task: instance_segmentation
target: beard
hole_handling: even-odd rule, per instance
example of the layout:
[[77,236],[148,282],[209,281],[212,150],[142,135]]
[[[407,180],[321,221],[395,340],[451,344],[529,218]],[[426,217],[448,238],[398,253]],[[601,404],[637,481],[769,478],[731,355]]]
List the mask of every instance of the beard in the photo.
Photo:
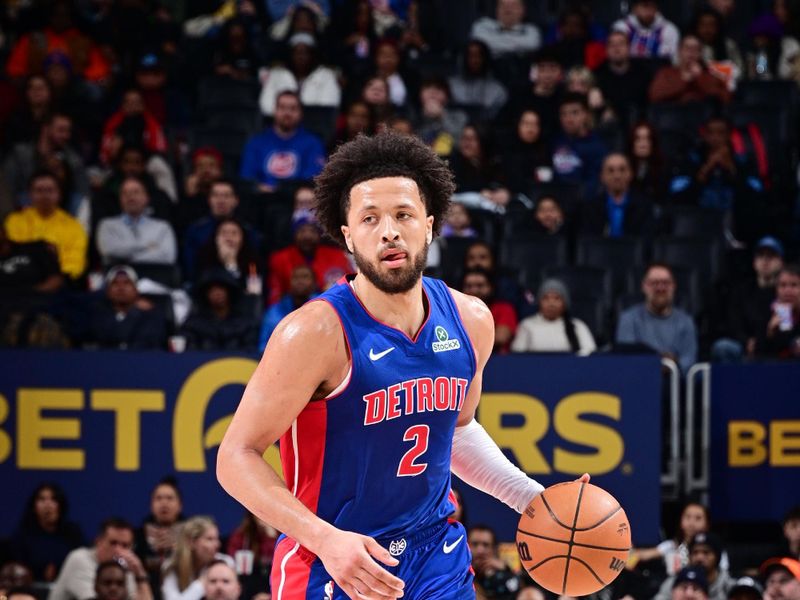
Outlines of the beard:
[[[392,269],[385,273],[381,273],[368,259],[354,248],[353,253],[354,259],[360,273],[364,275],[369,282],[382,292],[389,294],[398,294],[410,291],[420,279],[427,263],[428,245],[427,241],[422,250],[406,265],[397,269]],[[396,248],[390,244],[389,249]],[[407,253],[407,259],[412,258]]]

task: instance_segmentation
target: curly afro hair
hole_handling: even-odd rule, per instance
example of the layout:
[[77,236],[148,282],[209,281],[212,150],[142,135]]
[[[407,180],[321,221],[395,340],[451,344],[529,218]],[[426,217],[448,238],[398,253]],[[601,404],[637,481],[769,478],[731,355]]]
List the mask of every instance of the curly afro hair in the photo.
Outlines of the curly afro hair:
[[359,183],[373,179],[389,177],[406,177],[416,182],[428,215],[434,215],[434,234],[438,234],[455,188],[453,175],[445,162],[417,137],[387,132],[371,137],[360,135],[353,140],[339,147],[331,157],[324,169],[315,179],[316,216],[329,236],[344,247],[346,242],[340,228],[347,223],[351,189]]

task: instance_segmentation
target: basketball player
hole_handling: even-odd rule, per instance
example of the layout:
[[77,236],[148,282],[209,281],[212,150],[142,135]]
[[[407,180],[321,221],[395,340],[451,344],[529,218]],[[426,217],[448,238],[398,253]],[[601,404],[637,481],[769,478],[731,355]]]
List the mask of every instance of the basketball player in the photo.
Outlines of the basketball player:
[[[285,318],[274,331],[218,451],[217,474],[222,487],[260,518],[286,534],[276,544],[271,581],[274,600],[419,598],[442,599],[475,598],[465,528],[446,517],[455,510],[450,498],[450,472],[521,512],[543,488],[508,461],[474,417],[480,396],[482,372],[494,345],[493,317],[481,301],[448,288],[440,281],[422,277],[428,246],[441,225],[455,186],[446,164],[418,139],[391,133],[370,138],[362,136],[338,149],[317,179],[316,212],[327,233],[353,253],[359,272]],[[265,449],[279,439],[285,484],[262,458]]]

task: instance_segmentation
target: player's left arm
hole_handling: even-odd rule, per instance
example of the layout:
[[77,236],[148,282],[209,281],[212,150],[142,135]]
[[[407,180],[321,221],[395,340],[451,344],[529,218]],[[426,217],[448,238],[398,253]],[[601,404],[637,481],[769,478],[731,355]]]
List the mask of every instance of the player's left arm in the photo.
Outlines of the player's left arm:
[[[474,350],[476,362],[476,372],[470,385],[468,394],[458,418],[453,440],[451,463],[451,471],[468,484],[500,500],[521,514],[532,499],[545,488],[510,462],[483,428],[474,418],[481,394],[483,370],[491,354],[494,343],[494,322],[488,307],[477,298],[451,290]],[[585,474],[580,479],[588,482],[589,476]]]

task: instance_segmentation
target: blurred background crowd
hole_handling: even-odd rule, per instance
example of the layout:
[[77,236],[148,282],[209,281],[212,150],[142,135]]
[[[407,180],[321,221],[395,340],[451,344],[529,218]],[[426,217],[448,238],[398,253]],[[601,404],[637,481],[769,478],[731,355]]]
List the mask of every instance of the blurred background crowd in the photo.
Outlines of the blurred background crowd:
[[[452,209],[429,251],[427,272],[487,302],[496,321],[495,352],[655,352],[676,362],[683,373],[700,360],[728,362],[800,358],[800,199],[798,195],[798,111],[800,107],[800,3],[791,0],[625,1],[507,0],[6,0],[0,10],[0,264],[0,348],[260,351],[281,318],[353,270],[350,256],[324,239],[313,213],[313,179],[338,145],[356,136],[391,130],[420,137],[450,164],[458,186]],[[211,518],[183,515],[178,485],[168,479],[154,488],[150,516],[135,525],[111,517],[96,532],[80,531],[68,520],[67,500],[54,483],[33,491],[27,512],[0,555],[0,593],[14,600],[80,599],[246,600],[269,590],[265,577],[277,533],[248,514],[237,531],[219,533]],[[727,552],[703,504],[689,504],[657,548],[638,549],[618,581],[601,598],[800,600],[800,512],[795,508],[762,546]],[[465,514],[479,588],[486,597],[537,600],[544,593],[518,573],[513,554],[497,547],[494,533]]]

